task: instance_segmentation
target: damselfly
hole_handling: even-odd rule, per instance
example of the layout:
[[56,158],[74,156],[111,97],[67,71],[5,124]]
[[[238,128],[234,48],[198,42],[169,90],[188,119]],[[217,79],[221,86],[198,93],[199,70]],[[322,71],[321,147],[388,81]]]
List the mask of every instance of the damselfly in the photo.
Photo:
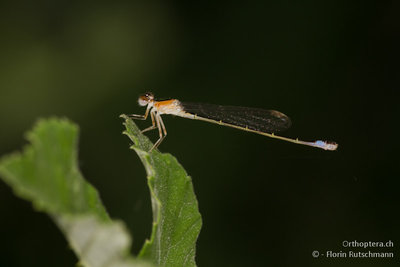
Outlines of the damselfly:
[[276,135],[274,133],[288,129],[291,125],[291,119],[279,111],[245,107],[225,106],[209,104],[191,103],[182,102],[176,99],[171,99],[159,101],[155,100],[153,93],[145,93],[139,97],[138,102],[140,106],[147,106],[146,111],[144,115],[139,115],[133,114],[129,115],[131,118],[136,119],[146,120],[149,114],[150,114],[153,125],[141,131],[144,132],[158,128],[159,132],[159,138],[150,151],[158,147],[166,136],[167,132],[161,116],[163,114],[168,114],[196,120],[200,120],[247,131],[293,143],[320,148],[326,150],[337,150],[338,143],[319,140],[312,142],[303,141]]

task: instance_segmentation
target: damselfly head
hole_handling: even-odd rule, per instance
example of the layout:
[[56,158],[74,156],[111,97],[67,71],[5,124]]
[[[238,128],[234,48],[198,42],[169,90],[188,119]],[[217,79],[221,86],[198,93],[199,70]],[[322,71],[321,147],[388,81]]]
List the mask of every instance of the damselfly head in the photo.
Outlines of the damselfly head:
[[148,92],[144,94],[139,96],[138,101],[139,105],[141,106],[145,106],[147,105],[154,100],[154,95],[150,92]]

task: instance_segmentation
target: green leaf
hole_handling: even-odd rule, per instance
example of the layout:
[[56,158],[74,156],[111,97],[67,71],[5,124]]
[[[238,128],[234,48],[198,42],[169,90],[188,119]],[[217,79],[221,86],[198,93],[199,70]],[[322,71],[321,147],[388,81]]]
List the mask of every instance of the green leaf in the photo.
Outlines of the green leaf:
[[148,152],[153,145],[146,136],[143,135],[133,121],[125,115],[120,116],[125,119],[126,130],[124,133],[132,140],[134,144],[131,148],[135,150],[146,168],[148,183],[150,191],[153,211],[153,228],[150,240],[147,240],[138,257],[145,259],[150,259],[158,265],[165,266],[196,266],[195,261],[195,244],[201,228],[202,223],[200,214],[198,210],[198,204],[195,196],[191,179],[187,174],[183,168],[173,156],[165,153],[161,153],[156,150]]
[[32,202],[36,209],[48,213],[64,233],[70,244],[80,260],[83,266],[94,267],[112,267],[119,266],[129,267],[150,265],[129,256],[131,238],[121,221],[111,221],[104,207],[95,188],[85,181],[78,168],[77,161],[77,143],[78,127],[74,124],[65,119],[40,120],[34,129],[26,135],[31,144],[26,146],[22,153],[15,153],[0,160],[0,174],[4,181],[12,187],[16,195]]

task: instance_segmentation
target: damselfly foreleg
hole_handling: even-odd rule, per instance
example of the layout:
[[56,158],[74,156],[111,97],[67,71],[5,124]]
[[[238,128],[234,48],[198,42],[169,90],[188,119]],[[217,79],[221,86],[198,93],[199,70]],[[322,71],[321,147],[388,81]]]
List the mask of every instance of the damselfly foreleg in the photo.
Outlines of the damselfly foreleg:
[[148,116],[150,110],[149,106],[146,110],[145,114],[143,115],[133,114],[129,114],[128,116],[133,119],[146,120]]
[[149,127],[144,129],[145,130],[140,131],[143,133],[157,128],[154,116],[154,112],[153,109],[150,113],[151,118],[152,122],[152,126]]

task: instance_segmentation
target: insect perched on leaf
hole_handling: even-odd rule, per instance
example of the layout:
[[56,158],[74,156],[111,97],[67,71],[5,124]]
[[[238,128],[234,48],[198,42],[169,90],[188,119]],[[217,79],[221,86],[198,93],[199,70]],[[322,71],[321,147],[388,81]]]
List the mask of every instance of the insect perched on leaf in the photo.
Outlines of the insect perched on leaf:
[[153,125],[141,131],[144,132],[158,128],[159,132],[159,139],[153,146],[150,151],[159,146],[167,134],[161,115],[168,114],[182,117],[192,119],[205,121],[235,128],[286,141],[298,144],[320,148],[326,150],[336,150],[338,146],[336,142],[323,141],[319,140],[312,142],[303,141],[276,135],[274,133],[288,129],[291,125],[291,119],[284,114],[278,111],[247,107],[225,106],[209,104],[193,103],[182,102],[176,99],[172,99],[157,101],[152,93],[145,93],[139,97],[138,102],[140,106],[147,106],[146,111],[144,115],[139,115],[133,114],[129,115],[131,118],[136,119],[146,120],[150,113]]

